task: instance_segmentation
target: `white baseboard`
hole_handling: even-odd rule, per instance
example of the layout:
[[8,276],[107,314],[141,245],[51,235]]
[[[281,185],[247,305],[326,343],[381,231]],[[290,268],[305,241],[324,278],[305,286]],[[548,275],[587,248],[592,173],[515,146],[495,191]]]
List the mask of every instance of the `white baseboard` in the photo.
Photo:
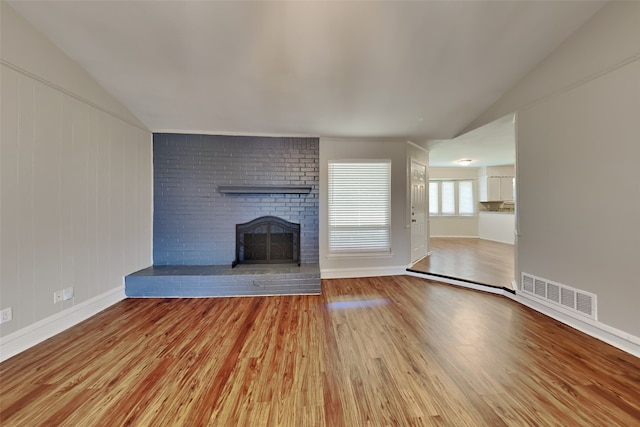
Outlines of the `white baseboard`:
[[479,239],[479,236],[477,235],[430,235],[430,237],[437,238],[470,238]]
[[116,303],[126,298],[124,286],[120,286],[65,310],[48,317],[19,330],[4,337],[0,338],[0,362],[5,360],[73,326],[85,320]]
[[501,243],[509,244],[514,245],[515,243],[513,239],[511,240],[502,240],[489,238],[480,236],[479,239],[484,240]]
[[332,269],[321,269],[321,279],[348,278],[370,277],[381,276],[388,276],[403,275],[407,273],[405,264],[399,266],[377,267],[362,267],[354,268]]
[[580,319],[568,314],[559,311],[538,302],[524,294],[512,294],[505,291],[504,295],[532,309],[548,316],[562,323],[613,346],[632,355],[640,358],[640,338],[597,321],[588,318]]

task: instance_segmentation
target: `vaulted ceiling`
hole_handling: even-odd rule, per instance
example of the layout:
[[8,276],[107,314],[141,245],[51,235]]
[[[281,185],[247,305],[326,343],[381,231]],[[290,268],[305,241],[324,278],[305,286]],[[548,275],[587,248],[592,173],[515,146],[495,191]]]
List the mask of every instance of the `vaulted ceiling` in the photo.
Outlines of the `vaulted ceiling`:
[[453,137],[493,103],[600,8],[603,2],[579,1],[478,1],[252,1],[10,1],[11,6],[69,55],[153,131],[264,134],[295,134],[354,137],[402,137],[422,140]]

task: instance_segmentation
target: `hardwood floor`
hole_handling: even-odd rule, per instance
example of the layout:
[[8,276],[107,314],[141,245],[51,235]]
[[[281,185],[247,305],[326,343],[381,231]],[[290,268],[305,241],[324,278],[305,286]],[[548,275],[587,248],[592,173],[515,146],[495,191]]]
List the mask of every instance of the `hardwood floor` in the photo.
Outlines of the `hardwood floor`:
[[415,271],[482,284],[513,289],[512,281],[514,277],[514,245],[510,244],[475,238],[453,238],[431,237],[430,242],[430,248],[431,256],[427,257],[413,265],[411,269]]
[[1,397],[0,422],[2,426],[64,425],[69,426],[332,426],[640,426],[640,360],[501,296],[492,295],[407,276],[373,278],[323,280],[323,295],[198,299],[127,299],[53,338],[0,364]]

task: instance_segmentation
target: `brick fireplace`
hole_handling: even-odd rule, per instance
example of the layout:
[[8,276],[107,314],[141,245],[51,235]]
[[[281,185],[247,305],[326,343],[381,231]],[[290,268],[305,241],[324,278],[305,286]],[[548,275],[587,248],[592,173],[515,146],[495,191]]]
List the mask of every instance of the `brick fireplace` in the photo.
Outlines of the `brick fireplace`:
[[319,140],[315,138],[287,138],[168,134],[154,134],[154,265],[230,265],[235,257],[235,225],[263,216],[276,216],[290,222],[301,224],[300,258],[302,263],[318,263],[318,228]]
[[[245,295],[279,293],[318,293],[320,286],[318,259],[319,187],[319,138],[265,137],[172,134],[153,134],[154,193],[153,266],[126,278],[126,290],[128,296],[190,296]],[[231,264],[237,260],[235,226],[266,216],[279,218],[288,223],[299,224],[299,268],[296,264],[278,269],[278,262],[264,266],[238,265],[231,273]],[[274,291],[269,289],[270,284],[280,287]]]

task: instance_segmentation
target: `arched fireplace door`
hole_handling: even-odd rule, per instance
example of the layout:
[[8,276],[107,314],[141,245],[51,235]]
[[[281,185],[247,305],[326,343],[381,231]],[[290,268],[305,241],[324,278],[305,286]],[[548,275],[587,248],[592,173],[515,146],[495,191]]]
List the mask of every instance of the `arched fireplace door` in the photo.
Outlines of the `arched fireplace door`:
[[239,264],[271,264],[294,263],[300,264],[300,224],[296,224],[274,216],[263,216],[243,224],[236,224],[236,256],[232,268]]

